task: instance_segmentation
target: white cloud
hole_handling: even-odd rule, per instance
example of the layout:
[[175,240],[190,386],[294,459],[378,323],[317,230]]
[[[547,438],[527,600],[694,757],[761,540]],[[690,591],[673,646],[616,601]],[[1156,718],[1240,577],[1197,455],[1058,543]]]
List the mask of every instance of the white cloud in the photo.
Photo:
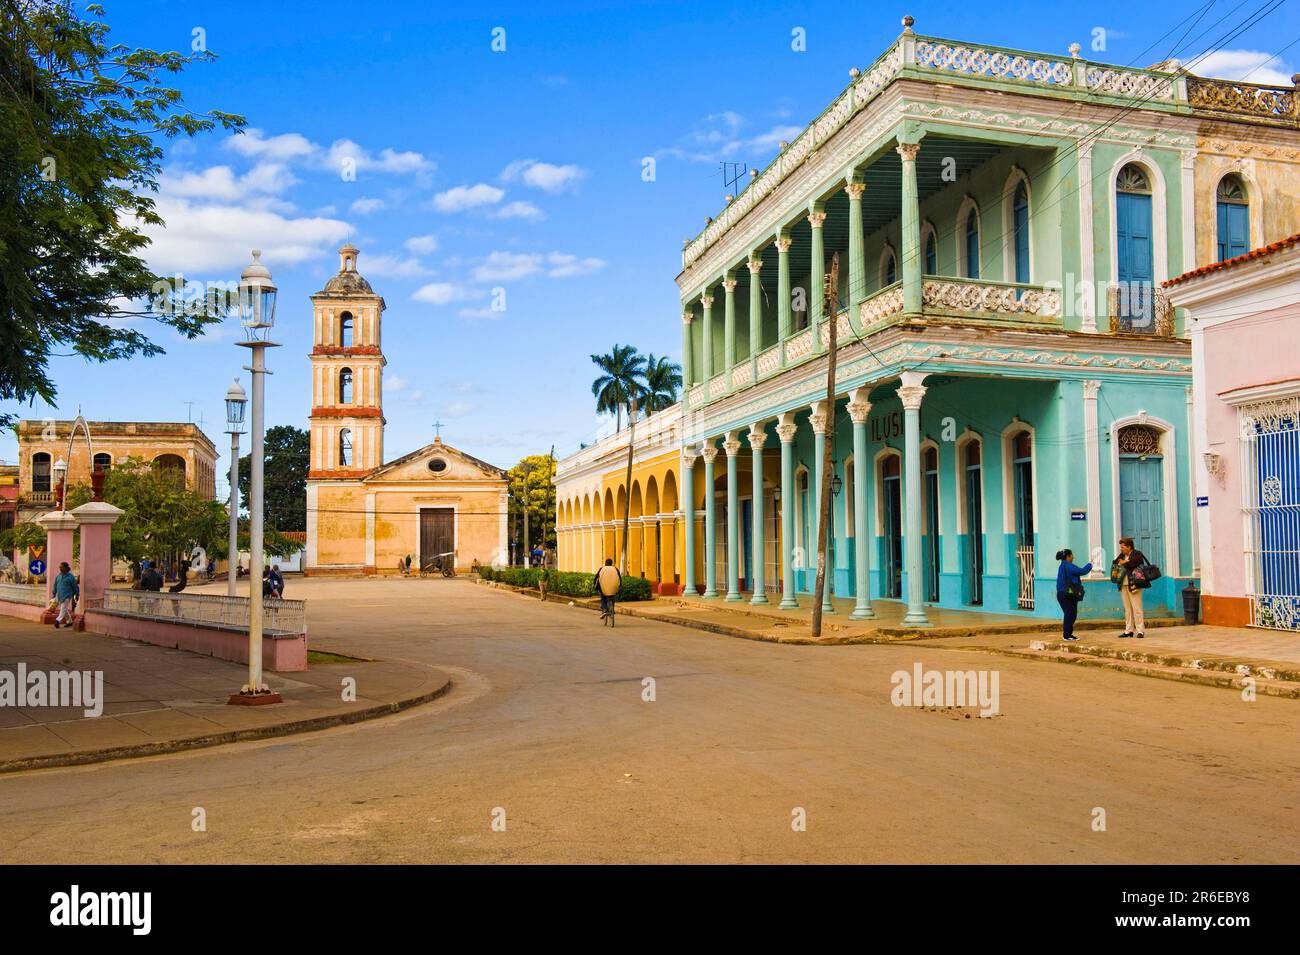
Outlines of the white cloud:
[[571,254],[552,252],[547,257],[547,262],[550,267],[547,272],[548,276],[554,278],[563,278],[589,274],[603,268],[607,262],[599,258],[589,257],[580,259],[576,256]]
[[369,171],[400,174],[432,171],[434,164],[420,153],[412,151],[397,152],[389,148],[383,148],[376,157],[371,151],[348,139],[334,141],[320,159],[322,167],[338,170],[343,168],[350,161],[357,172]]
[[473,270],[474,280],[482,282],[516,280],[540,272],[542,264],[542,255],[534,253],[527,254],[495,251],[488,255],[484,261]]
[[1187,61],[1184,65],[1188,66],[1196,75],[1268,85],[1291,86],[1292,70],[1279,58],[1269,52],[1249,50],[1217,50],[1201,58]]
[[501,178],[507,182],[519,179],[529,186],[553,193],[561,192],[586,176],[586,170],[574,164],[559,165],[529,159],[512,162],[503,172]]
[[465,301],[470,300],[482,294],[458,284],[446,282],[436,282],[424,285],[411,296],[414,300],[435,305],[443,305],[458,301]]
[[272,210],[235,205],[199,204],[178,197],[160,196],[156,201],[156,212],[165,220],[166,226],[142,225],[141,230],[152,242],[142,254],[152,269],[161,274],[180,272],[188,274],[228,270],[236,280],[238,271],[249,262],[251,244],[255,240],[263,250],[263,261],[273,269],[277,265],[288,265],[328,255],[332,248],[348,236],[350,228],[346,222],[326,217],[288,217]]
[[382,199],[371,197],[361,197],[351,203],[349,211],[357,215],[367,215],[384,208],[386,204]]
[[417,255],[425,255],[430,254],[436,251],[438,247],[438,242],[435,236],[431,235],[425,235],[408,238],[404,244],[408,251]]
[[433,200],[433,205],[438,211],[446,213],[456,213],[480,206],[498,204],[505,195],[505,191],[481,182],[472,186],[457,186],[436,195]]
[[784,124],[772,127],[765,132],[753,135],[742,134],[748,122],[742,115],[730,111],[707,115],[677,146],[660,151],[666,155],[685,160],[699,162],[716,162],[722,159],[749,161],[755,156],[764,160],[777,148],[782,140],[790,141],[801,132],[802,127]]
[[512,201],[499,208],[494,214],[493,218],[504,219],[514,218],[532,220],[544,218],[544,213],[532,203],[525,201]]
[[267,138],[262,130],[255,128],[249,128],[230,137],[225,142],[226,147],[234,150],[242,155],[252,157],[265,157],[276,160],[288,160],[310,156],[318,147],[299,133],[287,133]]
[[396,392],[401,390],[409,384],[408,380],[396,375],[392,375],[385,380],[384,385],[384,389],[389,392]]
[[503,312],[494,310],[489,307],[479,307],[475,308],[462,308],[457,313],[459,317],[468,318],[497,319],[503,316]]
[[472,413],[477,409],[477,405],[471,402],[465,401],[454,401],[447,405],[443,410],[443,415],[450,417],[462,417]]
[[238,201],[253,195],[278,195],[297,182],[287,168],[281,163],[263,162],[256,165],[247,173],[237,176],[231,166],[221,165],[209,167],[200,171],[192,171],[174,167],[165,168],[158,179],[161,194],[184,198]]
[[368,276],[405,278],[430,276],[434,274],[434,270],[425,267],[417,257],[401,257],[382,254],[367,256],[363,272]]

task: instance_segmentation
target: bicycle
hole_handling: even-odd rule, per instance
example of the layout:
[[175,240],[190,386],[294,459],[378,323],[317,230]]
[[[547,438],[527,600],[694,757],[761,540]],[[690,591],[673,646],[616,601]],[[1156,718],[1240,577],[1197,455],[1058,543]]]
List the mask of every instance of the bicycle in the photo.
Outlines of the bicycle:
[[610,598],[608,609],[602,609],[601,614],[601,621],[603,625],[613,628],[615,625],[615,616],[614,601]]

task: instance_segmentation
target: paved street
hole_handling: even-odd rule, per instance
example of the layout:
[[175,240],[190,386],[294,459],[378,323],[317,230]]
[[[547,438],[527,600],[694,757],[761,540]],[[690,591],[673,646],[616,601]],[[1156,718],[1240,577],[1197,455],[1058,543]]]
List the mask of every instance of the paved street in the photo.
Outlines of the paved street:
[[[289,596],[308,598],[312,648],[441,667],[455,682],[447,697],[397,716],[311,734],[160,757],[0,776],[0,862],[782,862],[1296,862],[1299,840],[1300,704],[1267,697],[1248,704],[1232,691],[935,646],[788,646],[723,637],[651,621],[621,618],[612,632],[588,612],[456,580],[317,580],[291,580]],[[1002,714],[990,719],[890,705],[890,675],[919,661],[928,669],[999,670]],[[807,831],[791,831],[793,808],[806,809]],[[206,810],[206,833],[190,828],[194,808]],[[656,679],[656,701],[642,702],[644,677]],[[1092,830],[1097,807],[1105,810],[1106,832]],[[491,828],[497,808],[504,810],[505,832]]]

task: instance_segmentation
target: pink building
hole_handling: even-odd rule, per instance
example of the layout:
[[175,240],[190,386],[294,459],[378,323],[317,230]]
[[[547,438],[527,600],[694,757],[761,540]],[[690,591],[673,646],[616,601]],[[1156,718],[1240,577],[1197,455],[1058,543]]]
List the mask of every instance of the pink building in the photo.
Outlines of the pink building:
[[1194,270],[1164,283],[1171,303],[1187,310],[1193,362],[1193,425],[1197,537],[1205,623],[1233,626],[1255,626],[1300,632],[1300,238],[1299,234],[1246,254]]

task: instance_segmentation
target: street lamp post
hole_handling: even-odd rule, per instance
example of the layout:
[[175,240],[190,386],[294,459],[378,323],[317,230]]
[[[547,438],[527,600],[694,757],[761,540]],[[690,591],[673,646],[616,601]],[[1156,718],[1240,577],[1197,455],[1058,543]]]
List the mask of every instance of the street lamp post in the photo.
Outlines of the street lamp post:
[[226,408],[227,432],[231,437],[231,455],[229,475],[230,488],[229,499],[228,560],[228,596],[236,596],[238,558],[238,538],[237,531],[238,509],[239,437],[245,428],[246,394],[236,377],[225,398]]
[[63,457],[59,457],[52,466],[53,475],[57,486],[59,495],[58,501],[60,513],[65,509],[66,493],[66,475],[68,468],[67,463]]
[[243,271],[238,289],[241,320],[248,340],[238,344],[251,350],[251,365],[244,368],[252,373],[250,466],[249,671],[248,683],[229,702],[240,704],[277,703],[283,701],[279,694],[271,692],[264,682],[262,671],[263,614],[262,577],[264,562],[263,539],[264,493],[263,488],[264,452],[265,376],[271,373],[266,369],[265,350],[278,345],[268,339],[274,323],[277,290],[269,271],[260,261],[260,250],[254,249],[252,262]]

